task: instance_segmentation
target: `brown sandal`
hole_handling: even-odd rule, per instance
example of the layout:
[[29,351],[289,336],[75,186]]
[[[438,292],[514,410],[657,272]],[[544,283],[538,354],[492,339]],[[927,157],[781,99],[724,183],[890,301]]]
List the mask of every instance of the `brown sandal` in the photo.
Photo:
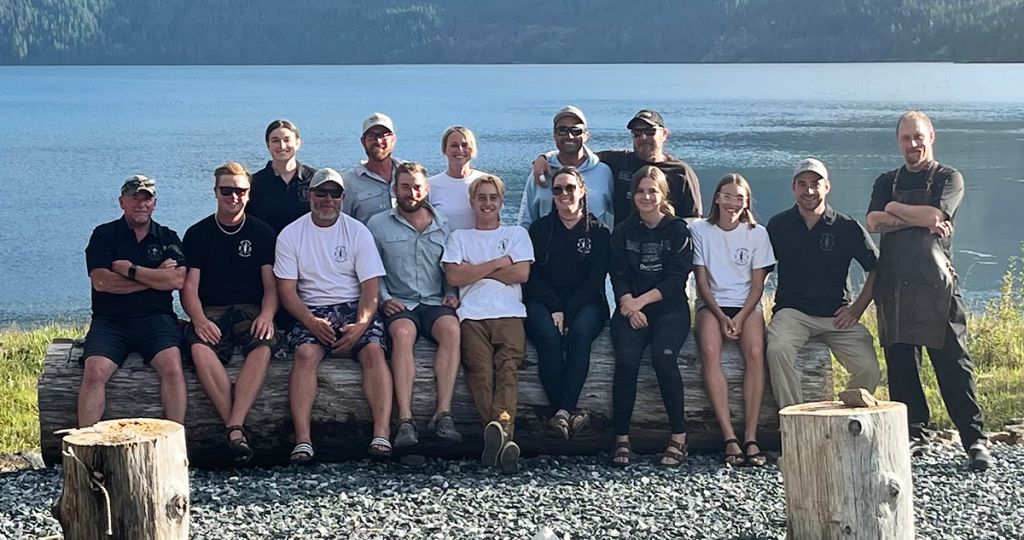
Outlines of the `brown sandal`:
[[[688,456],[686,443],[670,439],[668,445],[661,458],[659,464],[664,467],[673,468],[679,467]],[[670,462],[666,464],[666,460],[674,460],[674,463]]]
[[738,447],[740,447],[740,442],[737,438],[732,438],[724,441],[725,460],[726,464],[734,467],[743,465],[746,460],[741,448],[741,453],[729,453],[728,450],[730,444],[734,444]]
[[627,439],[626,441],[616,441],[613,451],[611,463],[614,467],[621,468],[625,468],[629,466],[633,456],[630,443]]

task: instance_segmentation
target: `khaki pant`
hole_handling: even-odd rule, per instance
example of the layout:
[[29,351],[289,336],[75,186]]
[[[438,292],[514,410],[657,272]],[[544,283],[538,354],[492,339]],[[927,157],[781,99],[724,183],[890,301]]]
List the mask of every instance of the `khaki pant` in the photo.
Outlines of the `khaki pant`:
[[771,378],[771,385],[775,399],[780,408],[804,402],[801,387],[801,376],[796,367],[797,354],[810,338],[818,337],[829,347],[839,363],[851,374],[847,388],[863,388],[873,393],[882,378],[873,344],[873,336],[860,322],[844,330],[836,329],[833,325],[834,317],[821,317],[808,315],[796,309],[785,308],[774,314],[767,328],[767,345],[766,356]]
[[504,411],[509,417],[506,428],[511,436],[514,425],[517,403],[518,370],[523,361],[525,350],[525,333],[522,318],[500,318],[481,320],[464,320],[461,324],[461,357],[465,368],[467,383],[483,423],[499,419]]

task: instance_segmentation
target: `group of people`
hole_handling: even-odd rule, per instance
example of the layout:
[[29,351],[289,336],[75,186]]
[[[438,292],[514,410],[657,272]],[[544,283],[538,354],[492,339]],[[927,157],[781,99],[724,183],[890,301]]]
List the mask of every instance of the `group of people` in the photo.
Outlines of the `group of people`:
[[[451,408],[460,364],[483,426],[483,463],[509,473],[518,470],[519,448],[514,440],[518,377],[528,337],[537,350],[539,376],[550,404],[550,427],[567,440],[588,425],[591,413],[577,405],[589,371],[591,344],[609,322],[615,360],[612,399],[615,439],[611,464],[625,468],[632,460],[629,433],[643,351],[648,347],[668,419],[669,439],[659,464],[675,468],[687,458],[684,394],[677,358],[694,320],[707,395],[722,432],[725,461],[732,465],[763,465],[766,461],[756,437],[767,366],[779,408],[804,401],[796,355],[811,337],[823,340],[851,375],[849,386],[873,392],[882,379],[870,332],[858,320],[874,299],[888,368],[890,397],[907,404],[912,449],[922,449],[930,417],[918,374],[922,346],[927,347],[950,415],[960,432],[972,469],[985,470],[990,464],[966,341],[965,310],[950,252],[954,218],[963,196],[963,176],[933,158],[934,129],[925,113],[910,110],[897,121],[897,138],[906,163],[876,179],[867,219],[868,229],[881,234],[881,252],[858,222],[825,202],[832,184],[825,164],[811,157],[797,163],[791,182],[796,205],[761,225],[754,216],[752,188],[742,174],[728,174],[717,183],[705,218],[696,172],[663,149],[670,132],[661,113],[641,109],[627,123],[634,150],[592,152],[586,116],[578,107],[566,106],[553,116],[554,151],[536,158],[521,200],[517,226],[501,224],[507,188],[499,177],[471,168],[478,144],[472,130],[454,125],[440,137],[447,170],[430,177],[422,165],[392,157],[397,137],[391,117],[376,112],[363,122],[360,141],[368,158],[347,172],[303,166],[296,157],[302,141],[295,124],[275,119],[264,133],[271,160],[254,175],[234,161],[214,170],[215,213],[190,227],[183,238],[150,218],[157,203],[155,181],[137,174],[121,186],[122,218],[95,228],[86,251],[94,313],[82,356],[84,371],[78,404],[78,424],[88,426],[103,417],[105,382],[134,350],[160,375],[162,404],[167,418],[184,424],[186,407],[182,346],[226,428],[226,444],[236,462],[244,465],[254,455],[244,425],[275,351],[282,346],[295,351],[288,389],[295,441],[291,462],[308,463],[316,456],[310,426],[320,361],[342,353],[359,363],[373,430],[367,453],[378,458],[418,443],[421,429],[413,420],[414,343],[420,336],[435,342],[436,406],[427,428],[452,445],[463,440]],[[722,344],[736,341],[744,361],[742,440],[735,432],[721,360]],[[774,269],[778,284],[768,327],[761,306],[766,277]],[[867,274],[861,293],[853,298],[848,280],[851,261],[856,260]],[[175,289],[190,320],[182,336],[171,302]],[[225,368],[237,346],[246,358],[233,384]],[[692,313],[685,283],[693,272],[697,295]],[[609,276],[615,305],[609,310],[605,283]]]

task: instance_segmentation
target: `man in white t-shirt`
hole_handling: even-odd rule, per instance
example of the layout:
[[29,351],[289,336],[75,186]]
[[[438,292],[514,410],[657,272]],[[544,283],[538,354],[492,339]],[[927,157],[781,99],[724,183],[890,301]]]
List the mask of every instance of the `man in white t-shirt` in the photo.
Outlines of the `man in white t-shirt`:
[[462,355],[468,385],[485,427],[482,460],[485,466],[500,466],[505,473],[518,471],[519,447],[512,440],[517,403],[518,370],[523,360],[525,345],[525,333],[522,319],[527,316],[520,286],[528,280],[530,265],[534,259],[532,244],[526,230],[518,226],[500,226],[500,215],[505,189],[504,183],[496,176],[484,175],[470,183],[469,191],[475,218],[475,229],[456,230],[450,235],[442,260],[449,285],[459,287],[460,303],[457,313],[461,323]]
[[342,176],[335,170],[327,168],[316,172],[310,182],[310,212],[284,228],[277,239],[274,273],[277,278],[281,303],[297,321],[286,338],[296,352],[289,382],[289,397],[296,441],[291,457],[292,463],[308,463],[314,456],[310,431],[311,412],[316,393],[319,362],[329,353],[349,352],[362,366],[363,388],[373,419],[373,437],[368,450],[372,457],[389,457],[392,451],[389,425],[392,403],[392,377],[382,348],[383,325],[378,313],[379,278],[386,273],[368,228],[357,220],[341,213],[345,190]]

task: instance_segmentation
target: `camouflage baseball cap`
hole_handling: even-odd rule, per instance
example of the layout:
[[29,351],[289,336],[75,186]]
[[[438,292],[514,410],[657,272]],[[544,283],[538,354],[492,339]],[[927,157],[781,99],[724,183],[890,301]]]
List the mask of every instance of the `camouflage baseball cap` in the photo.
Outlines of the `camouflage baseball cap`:
[[130,196],[140,192],[147,192],[156,197],[156,190],[155,181],[152,179],[142,175],[134,175],[127,178],[122,185],[121,190],[121,194]]

